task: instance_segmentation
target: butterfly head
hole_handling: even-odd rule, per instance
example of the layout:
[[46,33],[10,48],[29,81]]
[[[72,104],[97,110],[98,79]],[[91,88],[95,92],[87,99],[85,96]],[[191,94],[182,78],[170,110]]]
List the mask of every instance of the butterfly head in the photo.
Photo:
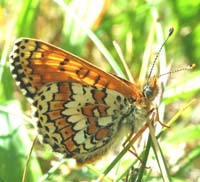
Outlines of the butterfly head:
[[154,100],[158,92],[158,89],[157,80],[156,76],[153,76],[153,77],[149,79],[147,83],[143,86],[143,92],[142,90],[143,95],[146,99],[150,101]]

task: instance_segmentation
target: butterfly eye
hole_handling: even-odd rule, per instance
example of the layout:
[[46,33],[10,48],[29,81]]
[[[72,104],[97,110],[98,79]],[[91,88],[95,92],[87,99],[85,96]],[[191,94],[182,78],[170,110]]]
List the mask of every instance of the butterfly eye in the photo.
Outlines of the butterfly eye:
[[155,96],[153,88],[152,88],[148,83],[144,85],[143,89],[143,93],[144,97],[148,99],[149,100],[153,100],[154,98],[154,94]]
[[157,80],[156,76],[153,76],[153,77],[149,79],[147,83],[144,85],[143,90],[142,92],[144,97],[148,100],[150,101],[154,100],[154,99],[156,96],[158,92],[158,89]]

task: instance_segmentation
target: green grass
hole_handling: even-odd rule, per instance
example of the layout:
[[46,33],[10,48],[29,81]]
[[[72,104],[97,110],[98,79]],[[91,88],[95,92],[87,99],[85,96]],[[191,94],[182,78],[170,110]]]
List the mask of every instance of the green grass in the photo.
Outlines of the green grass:
[[[163,73],[168,72],[168,64],[174,70],[196,62],[197,67],[195,70],[178,72],[171,75],[163,89],[163,98],[159,106],[159,112],[160,120],[171,127],[163,129],[160,124],[156,123],[156,135],[158,139],[146,138],[144,147],[134,147],[147,167],[142,166],[133,155],[128,152],[119,160],[119,154],[114,162],[115,156],[114,154],[104,160],[102,159],[100,164],[94,165],[87,165],[82,168],[77,168],[72,159],[63,159],[58,155],[52,152],[47,146],[37,142],[30,160],[27,173],[27,181],[94,181],[103,173],[108,173],[103,181],[111,181],[110,179],[117,181],[134,181],[173,181],[177,182],[196,181],[200,178],[199,158],[200,154],[199,131],[200,125],[199,106],[200,72],[199,68],[200,46],[199,3],[185,0],[181,1],[141,1],[115,0],[106,5],[99,23],[95,24],[93,19],[89,24],[88,18],[93,18],[93,7],[84,9],[85,3],[79,3],[79,12],[88,12],[84,19],[77,19],[61,1],[52,1],[48,0],[42,1],[9,1],[0,1],[0,47],[1,51],[0,76],[0,181],[21,181],[27,158],[33,141],[36,135],[34,128],[35,123],[31,119],[30,105],[16,86],[9,70],[8,57],[15,39],[19,37],[28,37],[41,39],[56,45],[77,55],[92,61],[92,63],[123,78],[128,78],[125,69],[117,54],[112,42],[115,39],[121,47],[123,55],[135,81],[145,81],[157,51],[166,37],[171,26],[175,27],[175,32],[165,46],[153,71]],[[159,77],[159,82],[166,81],[168,75]],[[192,104],[184,108],[192,99],[196,99]],[[65,4],[72,4],[72,0]],[[78,11],[73,14],[78,15]]]

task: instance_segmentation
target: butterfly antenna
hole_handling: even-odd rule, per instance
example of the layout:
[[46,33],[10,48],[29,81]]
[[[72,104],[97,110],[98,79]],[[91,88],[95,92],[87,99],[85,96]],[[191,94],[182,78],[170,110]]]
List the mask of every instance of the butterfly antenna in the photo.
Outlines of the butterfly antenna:
[[192,63],[194,64],[189,65],[185,67],[174,70],[170,71],[166,73],[164,73],[158,76],[160,77],[166,75],[171,74],[182,71],[187,70],[191,70],[196,68],[196,64]]
[[152,65],[151,69],[148,76],[148,80],[149,80],[152,74],[153,70],[154,67],[160,53],[162,49],[170,37],[174,31],[174,29],[172,26],[169,30],[168,36],[167,37],[163,43],[158,51],[158,53],[157,53]]

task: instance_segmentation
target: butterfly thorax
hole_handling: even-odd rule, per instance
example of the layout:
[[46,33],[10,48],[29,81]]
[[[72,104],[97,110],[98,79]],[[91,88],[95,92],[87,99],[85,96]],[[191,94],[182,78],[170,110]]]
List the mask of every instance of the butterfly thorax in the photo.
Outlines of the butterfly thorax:
[[133,103],[135,108],[132,117],[136,119],[134,119],[135,123],[134,128],[134,132],[136,132],[141,126],[142,125],[149,120],[149,116],[151,113],[153,106],[153,102],[152,102],[155,98],[158,92],[158,89],[157,80],[156,76],[154,76],[146,82],[142,88],[141,88],[137,90],[141,90],[140,92],[138,91],[138,97],[136,98],[134,103]]

